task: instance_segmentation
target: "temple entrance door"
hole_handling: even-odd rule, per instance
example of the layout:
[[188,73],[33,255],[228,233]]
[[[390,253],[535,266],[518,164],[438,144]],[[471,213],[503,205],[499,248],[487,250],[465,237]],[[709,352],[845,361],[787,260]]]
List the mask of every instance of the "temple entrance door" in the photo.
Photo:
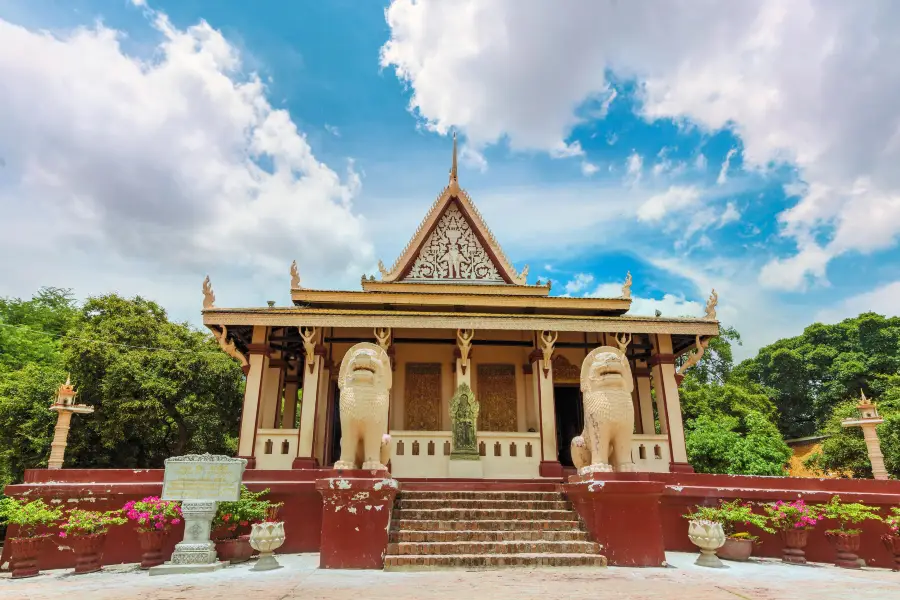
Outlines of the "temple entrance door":
[[341,424],[340,419],[340,390],[336,383],[333,383],[334,387],[333,392],[332,412],[331,417],[331,431],[329,448],[329,452],[326,463],[329,466],[334,464],[340,457]]
[[583,432],[583,408],[580,389],[578,385],[556,385],[554,389],[554,399],[556,422],[556,429],[559,461],[564,466],[573,467],[570,445],[572,439]]

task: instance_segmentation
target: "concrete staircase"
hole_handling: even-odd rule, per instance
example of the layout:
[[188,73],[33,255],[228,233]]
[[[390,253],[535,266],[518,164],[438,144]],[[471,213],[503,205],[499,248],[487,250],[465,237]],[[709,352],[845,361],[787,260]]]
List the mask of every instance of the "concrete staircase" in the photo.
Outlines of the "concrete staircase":
[[556,567],[591,566],[606,566],[606,561],[597,544],[591,541],[576,513],[561,493],[549,491],[441,491],[402,491],[397,497],[391,523],[390,540],[385,558],[385,570],[410,570],[440,568]]

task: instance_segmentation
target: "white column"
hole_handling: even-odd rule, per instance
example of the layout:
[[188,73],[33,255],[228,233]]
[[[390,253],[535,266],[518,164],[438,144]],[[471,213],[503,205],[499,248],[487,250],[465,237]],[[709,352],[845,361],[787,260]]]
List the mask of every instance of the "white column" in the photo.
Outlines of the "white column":
[[649,374],[644,374],[644,372],[649,370],[644,361],[637,361],[636,366],[636,377],[637,383],[636,387],[639,400],[642,431],[645,434],[655,434],[655,422],[653,412],[651,382]]
[[867,446],[868,454],[872,467],[874,479],[889,479],[888,473],[885,467],[884,461],[875,424],[865,425],[865,423],[862,427],[864,438]]
[[258,429],[271,429],[276,427],[279,409],[281,394],[281,360],[270,359],[268,367],[264,372],[261,399],[260,419]]
[[59,469],[63,468],[65,450],[67,445],[67,438],[70,427],[72,412],[68,410],[59,410],[57,421],[54,432],[54,437],[51,443],[51,451],[48,463],[48,469]]
[[259,408],[264,373],[268,367],[269,351],[266,341],[267,335],[267,328],[263,326],[254,326],[252,336],[252,343],[248,346],[249,360],[249,368],[246,381],[239,436],[238,456],[248,459],[248,468],[253,468],[255,460],[253,460]]
[[[541,450],[542,454],[540,472],[542,476],[562,477],[562,468],[558,460],[557,444],[552,362],[548,360],[545,366],[541,350],[535,350],[530,356],[532,368],[532,376],[535,396],[538,400],[541,441]],[[547,367],[547,372],[544,371],[543,366]]]
[[653,354],[650,362],[653,364],[653,384],[656,391],[657,402],[661,402],[659,408],[664,408],[665,412],[661,414],[661,421],[664,413],[667,425],[673,470],[684,471],[692,470],[687,460],[683,424],[678,387],[675,376],[676,372],[671,338],[670,334],[658,334],[654,336]]
[[[311,467],[316,465],[313,452],[314,433],[317,401],[318,400],[323,358],[318,352],[314,351],[309,359],[310,365],[305,359],[301,364],[303,383],[303,395],[301,404],[298,451],[296,465]],[[316,331],[314,342],[318,346],[319,335]]]

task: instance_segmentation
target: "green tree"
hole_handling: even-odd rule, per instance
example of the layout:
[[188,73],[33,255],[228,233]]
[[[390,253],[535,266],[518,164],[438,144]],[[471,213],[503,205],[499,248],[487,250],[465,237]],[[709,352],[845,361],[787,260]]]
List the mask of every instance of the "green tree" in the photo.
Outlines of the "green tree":
[[806,328],[802,335],[781,340],[760,350],[757,356],[740,364],[734,372],[765,388],[779,411],[778,427],[786,438],[812,435],[824,427],[837,405],[846,400],[857,397],[862,389],[869,397],[879,397],[888,390],[890,377],[900,372],[900,317],[889,318],[873,313],[864,313],[856,317],[831,325],[816,323]]
[[689,422],[686,433],[686,447],[689,461],[697,472],[773,476],[784,475],[784,468],[791,455],[791,450],[783,441],[774,424],[763,415],[750,409],[741,417],[719,414],[705,414]]
[[76,306],[70,290],[44,287],[31,300],[0,298],[0,374],[22,368],[28,363],[55,364],[59,363],[60,338],[66,333],[77,312]]
[[96,411],[91,417],[78,420],[71,430],[67,462],[79,467],[161,467],[165,458],[190,452],[233,453],[242,400],[243,377],[239,365],[220,350],[210,335],[193,330],[186,324],[171,323],[160,305],[139,297],[130,300],[112,294],[88,299],[63,342],[65,362],[79,391],[79,401],[95,406]]

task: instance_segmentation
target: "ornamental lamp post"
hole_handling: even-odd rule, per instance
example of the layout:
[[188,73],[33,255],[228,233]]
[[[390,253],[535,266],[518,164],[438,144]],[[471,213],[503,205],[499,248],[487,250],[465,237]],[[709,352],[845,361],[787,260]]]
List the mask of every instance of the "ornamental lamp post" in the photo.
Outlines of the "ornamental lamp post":
[[889,479],[885,466],[876,427],[885,420],[878,414],[876,405],[866,398],[862,390],[860,402],[857,406],[860,416],[859,418],[850,418],[842,420],[841,427],[851,427],[858,426],[862,429],[875,479]]
[[56,402],[49,409],[58,413],[58,418],[54,433],[54,438],[51,444],[51,451],[47,469],[62,469],[64,457],[72,414],[76,413],[89,414],[94,412],[94,407],[82,404],[75,404],[74,400],[77,393],[70,381],[68,375],[66,382],[59,387]]

